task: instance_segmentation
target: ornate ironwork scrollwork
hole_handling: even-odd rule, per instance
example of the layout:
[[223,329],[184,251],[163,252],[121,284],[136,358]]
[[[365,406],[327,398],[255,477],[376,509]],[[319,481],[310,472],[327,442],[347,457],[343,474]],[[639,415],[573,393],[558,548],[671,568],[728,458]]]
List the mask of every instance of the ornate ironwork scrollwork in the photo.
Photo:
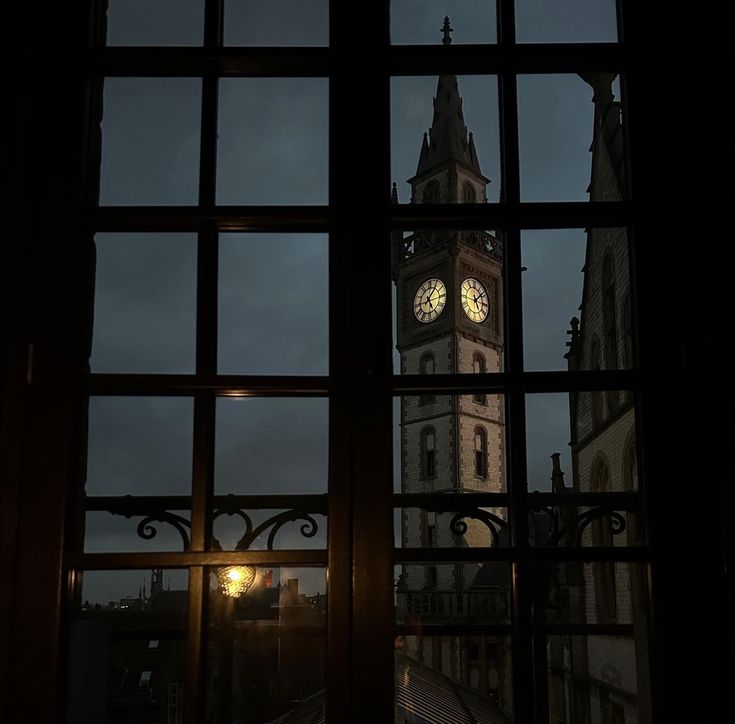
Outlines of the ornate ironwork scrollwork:
[[267,550],[273,550],[275,538],[280,529],[289,522],[304,521],[300,528],[301,535],[306,538],[313,538],[317,533],[319,528],[317,522],[309,513],[296,509],[281,512],[267,519],[255,527],[251,518],[245,511],[232,505],[226,505],[214,513],[213,521],[223,515],[231,516],[235,515],[241,518],[245,525],[245,531],[237,544],[235,549],[240,551],[249,549],[252,544],[266,531],[270,529],[266,544]]
[[[318,522],[309,511],[297,509],[286,510],[270,517],[256,527],[250,514],[240,507],[240,502],[236,496],[225,496],[212,516],[213,524],[221,515],[236,516],[243,522],[244,531],[235,549],[240,551],[247,550],[262,535],[268,531],[266,545],[268,550],[273,550],[277,534],[287,524],[291,522],[303,521],[299,531],[304,538],[314,538],[319,530]],[[117,499],[104,508],[114,515],[120,515],[126,518],[142,516],[137,528],[137,535],[144,540],[151,540],[158,535],[158,527],[153,523],[162,523],[173,526],[181,537],[184,550],[188,550],[190,546],[191,521],[185,517],[158,507],[158,500],[146,511],[147,505],[131,496]],[[220,547],[215,538],[213,542],[215,548]],[[313,512],[324,514],[320,507]]]
[[465,519],[468,518],[478,520],[486,525],[491,534],[493,543],[496,546],[500,544],[500,529],[507,529],[507,522],[502,518],[488,511],[481,508],[474,508],[462,511],[454,514],[449,524],[449,527],[452,534],[460,536],[464,536],[468,529],[468,525]]
[[[137,527],[137,532],[140,537],[146,540],[154,538],[157,534],[159,530],[151,523],[156,522],[166,523],[173,526],[180,535],[183,543],[184,550],[188,550],[190,543],[189,531],[186,529],[191,527],[190,521],[179,515],[165,511],[158,511],[143,518],[139,523]],[[130,518],[132,514],[129,514],[124,517]]]
[[571,521],[560,528],[557,528],[556,532],[550,535],[547,541],[547,545],[558,545],[564,537],[572,533],[576,534],[577,540],[581,539],[582,532],[596,520],[608,519],[607,521],[609,530],[612,535],[617,535],[623,532],[626,528],[626,521],[624,516],[619,512],[604,506],[600,506],[586,511],[578,515]]

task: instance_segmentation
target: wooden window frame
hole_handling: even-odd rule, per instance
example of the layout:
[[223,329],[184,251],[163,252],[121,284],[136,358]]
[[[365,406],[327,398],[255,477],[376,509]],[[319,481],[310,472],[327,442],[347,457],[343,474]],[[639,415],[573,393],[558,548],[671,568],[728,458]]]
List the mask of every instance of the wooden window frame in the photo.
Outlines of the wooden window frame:
[[[728,615],[723,559],[724,527],[716,516],[687,517],[683,549],[680,507],[718,509],[726,443],[716,421],[720,346],[713,321],[727,307],[725,274],[707,253],[687,255],[685,303],[671,312],[671,290],[682,283],[681,259],[669,252],[682,228],[696,229],[704,242],[726,227],[727,189],[708,182],[719,154],[716,140],[727,136],[720,99],[706,84],[716,66],[718,30],[707,13],[687,6],[664,17],[634,0],[619,1],[620,44],[516,44],[513,0],[498,0],[498,44],[468,47],[390,46],[388,0],[331,3],[329,49],[221,48],[222,2],[206,0],[203,48],[103,48],[101,2],[41,3],[11,9],[9,27],[19,28],[8,47],[15,69],[7,80],[12,103],[8,199],[6,269],[12,270],[2,291],[9,333],[2,360],[2,569],[12,584],[1,588],[3,719],[48,724],[63,717],[65,624],[77,570],[158,566],[189,567],[190,591],[186,722],[197,723],[203,700],[204,569],[232,559],[206,550],[213,401],[218,394],[321,395],[330,397],[330,448],[329,551],[241,555],[237,560],[275,565],[279,562],[329,566],[327,713],[331,723],[393,720],[393,666],[393,565],[434,560],[440,551],[393,549],[393,510],[412,501],[392,491],[392,396],[409,394],[503,393],[509,430],[508,492],[491,503],[508,506],[511,535],[508,550],[476,553],[510,561],[512,576],[515,718],[524,723],[545,721],[545,635],[583,631],[539,629],[530,612],[535,563],[580,558],[580,551],[529,550],[525,458],[525,394],[629,389],[636,399],[639,493],[646,540],[623,551],[590,550],[583,553],[591,561],[623,557],[645,568],[644,582],[656,590],[643,619],[650,628],[651,701],[640,703],[656,723],[672,715],[698,717],[703,700],[714,707],[727,690],[725,671],[709,648],[722,640]],[[74,534],[85,425],[84,398],[90,394],[163,394],[195,397],[194,519],[191,551],[173,554],[81,554]],[[337,301],[353,285],[384,297],[364,326],[353,325],[343,304],[330,305],[330,373],[326,378],[219,376],[214,368],[214,333],[204,322],[217,307],[210,280],[216,271],[216,239],[220,231],[327,231],[330,236],[330,298]],[[505,233],[506,368],[500,374],[435,376],[429,381],[391,373],[390,232],[396,228],[502,228]],[[632,291],[636,369],[537,374],[523,370],[520,233],[524,228],[600,228],[628,228],[633,262]],[[95,231],[196,231],[199,235],[197,374],[172,377],[87,374]],[[217,207],[214,202],[217,78],[271,75],[328,76],[330,84],[330,191],[328,207]],[[504,197],[502,205],[389,205],[389,82],[391,74],[499,73]],[[614,203],[525,203],[520,198],[516,93],[517,73],[576,73],[583,68],[623,72],[630,198]],[[195,75],[203,78],[200,202],[194,207],[96,207],[101,78],[115,76]],[[686,133],[663,122],[685,74],[698,77],[685,88],[691,115]],[[682,596],[681,569],[687,569],[686,589],[707,591],[708,616],[692,622],[690,596]],[[684,200],[663,179],[681,177],[681,158],[688,158],[693,190]],[[681,659],[710,664],[687,670],[688,687],[670,698],[670,681],[678,679]],[[36,62],[56,81],[35,93],[25,69]],[[355,174],[355,138],[370,138],[372,161]],[[355,247],[362,249],[361,276],[348,276]],[[536,494],[545,505],[563,502],[553,494]],[[696,635],[681,635],[683,626],[697,626]],[[688,53],[681,53],[681,37],[689,38]]]

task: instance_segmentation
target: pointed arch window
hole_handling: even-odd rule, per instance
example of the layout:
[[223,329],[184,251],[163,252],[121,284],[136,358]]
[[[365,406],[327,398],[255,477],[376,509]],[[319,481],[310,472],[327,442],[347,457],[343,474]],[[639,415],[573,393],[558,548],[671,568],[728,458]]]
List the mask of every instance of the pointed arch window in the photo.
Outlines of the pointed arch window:
[[[596,606],[598,622],[603,623],[614,622],[617,618],[617,599],[615,562],[610,561],[596,563],[594,579]],[[606,461],[601,458],[593,465],[591,480],[591,492],[600,493],[607,492],[611,489],[609,469]],[[591,525],[592,541],[594,546],[613,547],[613,542],[610,521],[608,517],[594,519]]]
[[[430,352],[426,352],[420,357],[419,364],[419,373],[425,375],[431,375],[435,374],[435,358],[434,354]],[[432,393],[419,395],[418,405],[424,405],[434,403],[436,400],[436,395]]]
[[[599,391],[593,391],[591,394],[592,418],[592,422],[595,427],[599,426],[603,420],[603,393]],[[601,370],[601,356],[599,339],[593,338],[590,356],[590,370]]]
[[[473,361],[472,370],[474,374],[484,374],[487,370],[487,366],[485,358],[481,353],[477,352],[473,356]],[[484,393],[478,393],[473,396],[474,403],[485,405],[487,404],[487,395]]]
[[[624,455],[623,479],[625,490],[631,492],[638,490],[637,460],[636,451],[635,440],[632,436],[626,447]],[[637,522],[635,514],[631,513],[626,513],[626,522],[628,545],[639,544],[639,534]]]
[[422,203],[426,204],[429,203],[441,203],[441,189],[438,181],[433,180],[428,182],[424,188],[422,196]]
[[474,435],[475,469],[475,476],[484,480],[487,476],[487,432],[483,427],[479,426],[475,428]]
[[[609,252],[604,259],[602,280],[603,292],[602,306],[604,333],[605,355],[605,369],[611,370],[618,368],[618,350],[616,312],[616,287],[614,261],[613,253]],[[612,390],[607,392],[608,411],[612,413],[617,409],[619,400],[618,391]]]
[[462,188],[462,203],[469,203],[471,204],[476,203],[476,195],[475,190],[473,186],[470,182],[465,182]]
[[633,342],[632,319],[631,302],[630,295],[627,295],[623,305],[623,331],[624,353],[624,365],[627,369],[633,367]]
[[426,479],[436,477],[436,435],[434,427],[425,427],[421,432],[420,446],[421,466],[421,470],[422,478]]

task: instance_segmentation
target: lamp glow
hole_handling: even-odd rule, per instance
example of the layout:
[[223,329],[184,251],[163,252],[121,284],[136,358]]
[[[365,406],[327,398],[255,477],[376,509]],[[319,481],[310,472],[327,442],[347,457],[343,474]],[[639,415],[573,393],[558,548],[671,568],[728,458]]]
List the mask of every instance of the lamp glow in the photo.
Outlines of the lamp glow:
[[217,576],[220,590],[224,595],[236,598],[247,592],[253,584],[256,576],[256,569],[251,566],[230,566],[217,569]]

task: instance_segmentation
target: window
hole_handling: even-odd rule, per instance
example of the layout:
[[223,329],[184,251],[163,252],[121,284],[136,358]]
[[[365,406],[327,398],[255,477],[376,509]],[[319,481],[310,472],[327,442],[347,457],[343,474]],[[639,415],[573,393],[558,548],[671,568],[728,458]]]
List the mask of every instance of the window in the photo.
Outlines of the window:
[[624,361],[625,367],[629,368],[633,367],[634,362],[633,355],[633,338],[632,319],[631,302],[630,295],[627,295],[623,305],[623,328],[624,350]]
[[[604,260],[602,285],[603,289],[603,300],[602,298],[605,348],[605,369],[618,369],[618,345],[617,338],[618,334],[616,304],[615,260],[612,253],[608,253]],[[617,410],[619,401],[619,391],[608,391],[607,396],[608,413],[612,414]]]
[[485,429],[481,427],[476,427],[474,435],[474,446],[475,456],[474,469],[475,477],[484,479],[487,475],[487,433]]
[[436,466],[436,434],[434,428],[429,427],[422,430],[421,435],[420,451],[421,457],[421,472],[423,479],[435,478],[437,473]]
[[[602,424],[604,413],[604,397],[602,393],[598,391],[594,391],[591,395],[591,402],[592,408],[591,412],[593,425],[598,426]],[[590,370],[601,370],[601,357],[599,340],[594,338],[592,344],[590,355]]]
[[463,185],[462,192],[462,203],[476,203],[476,196],[474,188],[468,181]]
[[426,204],[437,203],[441,203],[441,191],[439,183],[436,181],[431,181],[424,187],[422,198],[422,203]]
[[[394,720],[395,674],[402,654],[418,662],[418,642],[396,653],[395,637],[415,638],[415,628],[395,616],[394,573],[413,566],[417,582],[435,566],[437,589],[449,580],[442,566],[461,566],[467,586],[426,592],[443,617],[421,623],[421,658],[438,690],[460,692],[447,651],[460,662],[467,633],[497,637],[499,664],[483,685],[517,724],[544,720],[551,701],[574,709],[548,712],[552,721],[594,721],[601,707],[584,666],[566,679],[565,661],[585,661],[578,638],[635,639],[639,690],[610,701],[640,708],[629,720],[659,722],[694,711],[728,689],[716,665],[687,666],[687,685],[672,698],[665,684],[681,676],[681,661],[709,662],[707,649],[723,638],[721,542],[713,516],[688,516],[683,536],[681,509],[709,509],[718,498],[720,441],[714,418],[717,312],[728,308],[724,270],[706,241],[727,228],[725,189],[706,183],[726,132],[724,103],[705,81],[717,64],[717,25],[701,7],[671,8],[663,26],[660,11],[626,0],[609,3],[612,32],[594,38],[526,0],[481,3],[491,21],[484,29],[453,17],[455,42],[440,43],[441,18],[407,24],[435,29],[390,46],[390,13],[413,2],[321,2],[322,29],[281,19],[266,32],[270,2],[233,27],[240,3],[202,0],[160,20],[134,19],[121,30],[119,0],[92,0],[77,7],[66,3],[14,4],[9,25],[31,30],[8,38],[16,65],[9,72],[13,145],[3,252],[3,309],[10,310],[2,367],[0,562],[10,584],[1,588],[0,609],[4,719],[23,722],[31,700],[35,724],[52,724],[67,707],[64,678],[76,651],[85,662],[82,628],[104,618],[177,612],[164,637],[155,626],[134,627],[141,656],[158,660],[175,640],[183,652],[169,690],[181,722],[235,721],[236,678],[260,667],[225,672],[243,643],[227,633],[246,627],[210,588],[217,571],[254,565],[265,611],[310,612],[309,626],[268,626],[294,672],[325,677],[289,691],[270,681],[249,701],[266,707],[280,690],[284,709],[251,714],[264,722],[290,715],[292,703],[323,700],[328,723]],[[488,316],[502,360],[479,385],[469,385],[441,361],[430,382],[391,374],[391,290],[388,236],[418,229],[492,231],[504,263]],[[618,305],[619,364],[610,368],[607,336],[600,331],[597,365],[562,372],[524,369],[521,232],[545,228],[626,228],[630,234],[636,370],[624,370],[626,311]],[[591,490],[536,491],[528,467],[526,395],[606,394],[629,389],[640,451],[640,486],[620,491],[623,457],[609,458],[610,504],[637,505],[645,512],[637,544],[622,551],[620,536],[588,551],[529,544],[528,512],[567,511],[570,520],[600,503]],[[414,75],[430,82],[428,93],[412,98],[421,130],[412,145],[417,156],[422,132],[430,126],[436,76],[456,74],[463,89],[484,73],[497,79],[497,141],[490,144],[469,103],[463,108],[482,160],[494,158],[490,202],[441,206],[443,186],[426,187],[426,204],[386,204],[390,181],[389,78]],[[563,129],[569,116],[552,113],[555,75],[577,82],[580,74],[612,77],[613,100],[602,83],[582,87],[584,109],[605,108],[579,139],[585,159],[593,135],[604,140],[628,191],[610,201],[596,189],[588,203],[583,178],[574,197],[554,195],[569,167],[543,155],[554,147],[523,125],[529,117]],[[606,566],[619,550],[657,586],[650,608],[633,623],[549,618],[534,596],[547,573],[582,589],[585,555]],[[323,235],[328,259],[324,309],[291,282],[232,301],[222,283],[235,268],[224,260],[251,244],[272,251],[283,233],[296,245],[284,258],[297,263],[312,235]],[[437,396],[416,429],[431,425],[443,477],[435,492],[409,493],[391,488],[392,397],[416,398],[424,391]],[[99,235],[138,235],[125,248],[167,250],[161,276],[157,258],[141,259],[141,284],[128,321],[98,336],[106,309],[95,301],[95,254],[106,242]],[[479,520],[469,517],[460,548],[403,548],[394,538],[394,510],[440,508],[439,542],[458,512],[493,513],[501,544],[471,541]],[[456,494],[474,474],[475,395],[500,396],[506,490]],[[228,409],[261,410],[288,399],[299,403],[260,426],[283,454],[259,469],[254,462],[264,450]],[[89,445],[98,434],[134,454],[108,458],[107,477],[120,491],[96,494],[86,487]],[[299,131],[269,145],[267,107],[277,85],[305,93],[278,125]],[[89,419],[89,397],[140,406],[122,435]],[[274,515],[302,512],[320,523],[317,533],[303,520],[283,522],[272,544],[243,540],[240,511],[250,516],[253,531]],[[266,350],[258,333],[272,322],[272,304],[289,308],[269,367],[241,366],[249,352]],[[128,330],[147,369],[94,367],[104,349],[119,363],[129,358],[120,337]],[[111,111],[136,109],[130,98],[108,92],[128,82],[154,101],[110,127]],[[158,443],[167,462],[150,480],[120,473],[128,463],[144,463]],[[80,597],[99,573],[125,587],[84,606]],[[37,94],[28,83],[29,47],[55,77]],[[690,636],[691,600],[680,591],[708,591],[708,614]],[[483,618],[479,601],[504,593],[512,603],[501,617]],[[230,148],[258,113],[245,159]],[[238,490],[221,487],[228,458],[239,462]],[[327,421],[327,464],[304,460],[321,446],[321,422]],[[273,183],[247,165],[261,160],[282,174]],[[682,123],[664,122],[672,98],[682,99]],[[461,466],[443,442],[459,435],[465,456]],[[656,678],[655,700],[644,701],[649,659]],[[424,464],[416,434],[410,460],[418,479]],[[286,27],[306,35],[286,50],[279,47]],[[129,666],[126,682],[133,690],[148,665]],[[311,355],[322,343],[320,364],[284,369]],[[500,563],[509,583],[497,583],[486,563]],[[149,572],[166,570],[162,588],[152,592]],[[686,566],[666,555],[685,541]],[[155,136],[118,143],[159,123]],[[662,179],[679,179],[686,193],[675,195]],[[291,337],[325,319],[321,334]],[[289,194],[298,178],[310,178],[303,195]],[[550,408],[537,427],[552,426],[559,412]],[[138,176],[112,179],[114,164]],[[321,131],[308,140],[302,133],[311,120]],[[146,334],[146,320],[156,316],[159,334]],[[299,633],[306,631],[308,644],[289,648]],[[495,428],[489,427],[488,451],[496,451]],[[232,368],[220,366],[225,348],[231,351]],[[280,437],[303,428],[300,443]],[[549,341],[564,352],[563,332]],[[442,426],[460,414],[467,425]],[[529,92],[541,111],[528,113]],[[690,53],[676,52],[685,37]]]
[[[473,374],[482,374],[487,371],[487,367],[485,358],[481,353],[477,352],[473,355]],[[478,404],[487,405],[487,395],[483,393],[473,395],[473,399]]]
[[[419,374],[435,374],[435,358],[433,353],[428,352],[421,355],[419,366]],[[436,395],[430,394],[424,394],[419,397],[419,405],[423,405],[430,404],[436,401]]]
[[[616,568],[614,562],[605,562],[595,566],[595,593],[597,616],[600,622],[610,622],[617,619],[617,601]],[[592,523],[592,545],[612,547],[613,543],[612,531],[613,521],[607,516],[602,516],[594,519]],[[601,493],[611,490],[608,464],[600,458],[593,467],[592,476],[592,492]]]

